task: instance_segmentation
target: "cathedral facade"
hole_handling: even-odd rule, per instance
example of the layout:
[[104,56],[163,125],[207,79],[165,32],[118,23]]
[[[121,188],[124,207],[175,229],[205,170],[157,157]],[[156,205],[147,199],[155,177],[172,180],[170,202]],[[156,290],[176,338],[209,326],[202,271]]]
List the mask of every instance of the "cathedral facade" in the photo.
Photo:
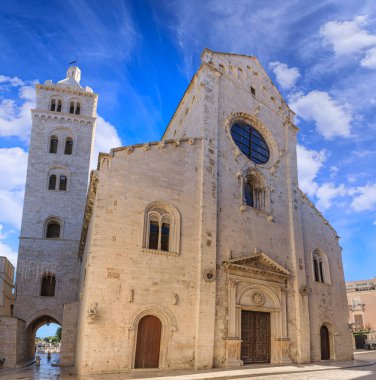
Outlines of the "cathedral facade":
[[[205,48],[200,67],[190,83],[160,141],[116,148],[99,155],[97,169],[91,173],[86,203],[80,198],[86,192],[80,188],[80,195],[71,194],[77,201],[75,216],[65,206],[61,212],[67,212],[67,220],[56,211],[43,214],[45,235],[50,221],[64,229],[64,239],[72,231],[70,238],[77,249],[75,258],[64,260],[65,265],[72,265],[72,283],[60,285],[59,266],[46,274],[55,278],[56,285],[45,285],[48,291],[56,287],[59,296],[69,293],[70,297],[57,299],[58,307],[52,302],[30,316],[26,324],[55,311],[53,318],[63,326],[62,365],[73,365],[80,375],[128,371],[146,368],[179,369],[241,366],[252,363],[306,363],[322,360],[347,360],[352,358],[352,343],[347,320],[347,304],[341,254],[336,232],[298,187],[296,147],[298,129],[293,123],[293,114],[255,57],[213,52]],[[90,140],[95,122],[94,103],[90,103],[91,119],[77,119],[77,136],[73,136],[78,152],[81,142]],[[51,130],[36,137],[51,147]],[[20,316],[27,299],[18,298],[15,310]],[[75,160],[87,168],[88,158],[75,156]],[[53,244],[65,244],[58,235]],[[96,101],[96,95],[89,91],[87,97]],[[81,139],[81,125],[87,134]],[[40,107],[52,107],[50,102]]]

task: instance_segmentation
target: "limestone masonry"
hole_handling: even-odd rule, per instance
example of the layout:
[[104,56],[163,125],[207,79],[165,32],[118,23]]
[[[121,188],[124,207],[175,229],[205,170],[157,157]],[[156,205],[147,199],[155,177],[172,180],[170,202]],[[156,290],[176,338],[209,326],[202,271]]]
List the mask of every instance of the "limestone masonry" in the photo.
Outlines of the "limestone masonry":
[[293,123],[294,115],[255,57],[213,52],[205,48],[200,67],[190,83],[160,141],[116,148],[99,156],[97,170],[91,172],[88,193],[87,182],[95,125],[97,97],[89,87],[81,88],[79,68],[70,66],[66,80],[37,86],[37,107],[32,112],[33,122],[17,273],[17,292],[13,316],[0,317],[0,339],[11,329],[16,353],[11,353],[0,344],[0,357],[6,357],[5,365],[11,366],[32,359],[33,339],[37,328],[49,321],[60,323],[63,331],[61,363],[81,374],[95,374],[151,368],[172,369],[239,366],[255,362],[278,363],[305,363],[328,359],[347,360],[352,358],[352,341],[348,323],[348,311],[341,254],[336,232],[298,187],[296,148],[297,127]]

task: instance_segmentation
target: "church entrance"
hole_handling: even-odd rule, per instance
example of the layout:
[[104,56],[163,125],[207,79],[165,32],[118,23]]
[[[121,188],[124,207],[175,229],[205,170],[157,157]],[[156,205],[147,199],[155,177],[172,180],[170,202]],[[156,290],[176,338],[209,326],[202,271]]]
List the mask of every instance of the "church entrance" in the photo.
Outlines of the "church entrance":
[[320,330],[321,350],[321,360],[329,360],[330,358],[329,339],[329,332],[327,327],[325,326],[321,326]]
[[244,364],[255,363],[261,363],[270,362],[270,313],[242,310],[241,315],[241,337],[242,341],[241,346],[241,359]]
[[160,347],[161,335],[162,326],[160,320],[156,317],[152,315],[147,315],[142,318],[138,324],[137,341],[136,347],[135,368],[158,368],[159,366]]

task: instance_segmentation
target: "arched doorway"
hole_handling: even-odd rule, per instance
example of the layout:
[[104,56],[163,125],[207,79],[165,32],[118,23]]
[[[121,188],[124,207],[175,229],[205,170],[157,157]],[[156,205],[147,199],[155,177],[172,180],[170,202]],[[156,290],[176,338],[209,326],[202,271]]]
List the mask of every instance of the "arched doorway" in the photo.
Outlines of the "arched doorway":
[[329,331],[327,327],[323,325],[320,329],[321,352],[321,360],[329,360],[330,358],[330,348],[329,335]]
[[42,315],[34,320],[28,325],[26,329],[25,340],[25,361],[31,360],[35,355],[35,344],[36,334],[39,329],[43,326],[52,324],[61,325],[57,319],[52,317],[48,315]]
[[138,325],[137,340],[136,349],[135,364],[135,368],[158,368],[159,366],[160,347],[162,326],[161,321],[156,317],[152,315],[145,315],[140,321]]

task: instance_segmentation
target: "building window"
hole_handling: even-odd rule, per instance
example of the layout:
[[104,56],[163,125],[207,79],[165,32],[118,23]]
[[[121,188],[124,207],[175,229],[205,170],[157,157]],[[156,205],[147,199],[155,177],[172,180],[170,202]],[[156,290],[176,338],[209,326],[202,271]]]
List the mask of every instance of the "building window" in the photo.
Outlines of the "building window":
[[47,222],[46,233],[45,237],[48,238],[60,238],[60,233],[61,227],[59,222],[54,220]]
[[80,115],[81,111],[81,106],[80,102],[72,100],[71,100],[69,104],[70,104],[69,109],[69,113],[73,114]]
[[73,150],[73,139],[71,137],[67,137],[65,143],[65,147],[64,154],[71,155]]
[[331,282],[330,277],[330,273],[328,260],[326,254],[322,251],[318,249],[314,249],[312,253],[313,269],[313,273],[315,281],[317,282],[330,284]]
[[42,279],[41,290],[40,296],[50,297],[54,297],[55,293],[56,280],[54,275],[52,274],[45,274]]
[[51,190],[55,190],[56,188],[56,176],[57,175],[54,174],[50,175],[49,180],[49,184],[48,189]]
[[75,114],[80,115],[80,113],[81,107],[79,102],[76,103]]
[[355,327],[359,329],[363,329],[364,327],[363,320],[363,316],[361,315],[354,315],[354,321]]
[[65,175],[61,175],[60,177],[59,184],[59,190],[64,191],[66,191],[67,187],[67,177]]
[[74,112],[75,106],[73,101],[71,101],[70,104],[69,113],[74,114]]
[[251,90],[251,94],[254,95],[256,94],[256,92],[255,88],[251,86],[250,88]]
[[149,243],[148,248],[157,250],[159,245],[159,223],[158,221],[150,220],[149,231]]
[[243,122],[236,122],[231,128],[231,135],[233,140],[240,150],[246,157],[252,161],[257,164],[265,164],[269,159],[270,154],[268,146],[265,140],[261,134],[253,127]]
[[60,99],[52,98],[50,102],[50,108],[49,106],[50,111],[52,111],[61,112],[62,108],[62,100]]
[[256,209],[266,211],[264,212],[269,212],[269,199],[267,189],[261,174],[255,171],[253,171],[247,175],[243,179],[243,185],[242,204]]
[[50,111],[55,111],[56,107],[56,101],[55,99],[51,99],[50,107]]
[[180,214],[172,205],[156,202],[154,202],[147,207],[145,211],[145,222],[143,244],[143,248],[167,252],[179,253],[180,247]]
[[50,144],[49,153],[53,153],[56,154],[57,152],[58,143],[58,139],[57,136],[51,136],[50,140]]

